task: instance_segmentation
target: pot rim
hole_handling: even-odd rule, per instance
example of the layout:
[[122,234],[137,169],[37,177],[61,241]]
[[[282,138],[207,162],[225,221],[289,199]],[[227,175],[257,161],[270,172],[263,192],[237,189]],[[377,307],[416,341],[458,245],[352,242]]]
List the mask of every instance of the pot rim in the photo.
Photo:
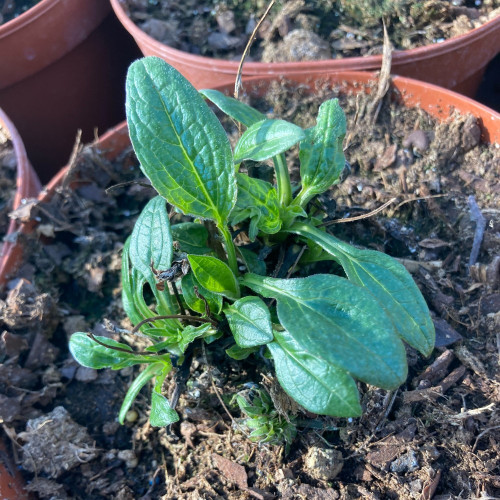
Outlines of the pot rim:
[[0,26],[0,39],[9,36],[13,33],[29,24],[45,14],[52,9],[56,8],[63,0],[41,0],[40,2],[30,8],[26,11],[15,18]]
[[[110,0],[114,12],[128,32],[135,38],[139,38],[143,44],[154,49],[158,53],[167,54],[170,59],[174,61],[182,60],[184,64],[196,67],[210,67],[217,66],[222,72],[235,73],[239,65],[239,61],[230,61],[222,59],[196,55],[173,48],[155,39],[140,29],[127,15],[122,5],[122,0]],[[442,42],[406,50],[394,50],[393,55],[393,64],[417,62],[438,55],[449,53],[469,44],[471,40],[484,38],[497,31],[500,33],[500,15],[497,16],[478,27],[471,30],[464,34],[453,37]],[[317,70],[324,70],[326,64],[336,61],[342,61],[348,71],[350,66],[356,65],[356,69],[362,69],[367,70],[380,68],[382,60],[382,55],[360,56],[332,59],[311,61],[266,63],[260,62],[246,62],[244,68],[247,75],[257,71],[261,73],[278,74],[284,72],[309,72]]]

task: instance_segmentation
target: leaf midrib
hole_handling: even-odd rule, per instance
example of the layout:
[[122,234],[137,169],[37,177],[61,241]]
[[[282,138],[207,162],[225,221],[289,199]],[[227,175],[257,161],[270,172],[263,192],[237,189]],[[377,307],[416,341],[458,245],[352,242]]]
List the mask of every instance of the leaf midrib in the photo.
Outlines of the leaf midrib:
[[[185,158],[190,166],[205,197],[211,204],[207,206],[212,209],[217,223],[221,223],[223,222],[220,217],[218,209],[214,204],[212,199],[205,187],[204,183],[200,177],[198,172],[186,151],[179,135],[174,125],[170,114],[162,97],[160,90],[156,85],[152,77],[145,66],[144,67],[145,71],[149,78],[154,89],[157,93],[164,110],[164,112],[168,119],[172,129],[178,141],[178,144]],[[159,161],[160,164],[167,175],[172,178],[165,168],[163,166],[163,162]],[[182,187],[179,183],[175,181],[181,190],[189,194],[189,192]]]

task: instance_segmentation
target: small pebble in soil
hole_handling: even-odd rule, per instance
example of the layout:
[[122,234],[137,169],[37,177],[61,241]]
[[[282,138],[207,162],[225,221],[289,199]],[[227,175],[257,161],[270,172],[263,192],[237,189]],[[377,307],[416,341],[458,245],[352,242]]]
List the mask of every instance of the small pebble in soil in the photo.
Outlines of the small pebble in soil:
[[406,471],[411,472],[417,470],[419,466],[418,458],[414,450],[410,450],[405,454],[398,458],[392,462],[390,468],[392,472],[400,473]]
[[130,410],[126,413],[125,420],[126,422],[131,423],[136,422],[139,416],[138,412],[135,410]]
[[343,458],[341,452],[333,449],[327,449],[316,446],[311,446],[308,451],[304,461],[305,468],[308,474],[315,479],[322,480],[332,480],[339,474],[343,466]]
[[126,466],[129,468],[136,468],[139,462],[137,457],[134,451],[132,450],[120,450],[117,455],[119,459],[124,461]]

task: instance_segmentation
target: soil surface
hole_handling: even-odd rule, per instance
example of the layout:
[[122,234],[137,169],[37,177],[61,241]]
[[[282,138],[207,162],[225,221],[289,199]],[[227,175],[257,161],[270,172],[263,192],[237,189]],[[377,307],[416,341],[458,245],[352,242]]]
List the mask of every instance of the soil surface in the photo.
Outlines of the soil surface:
[[0,243],[3,239],[7,232],[10,220],[8,215],[12,210],[12,206],[16,191],[17,163],[15,152],[6,130],[0,127]]
[[0,2],[0,25],[9,21],[17,17],[41,1],[42,0],[5,0],[2,2]]
[[[500,2],[496,0],[462,0],[454,2],[446,0],[427,0],[416,2],[409,0],[385,1],[367,0],[278,0],[259,30],[247,61],[282,62],[327,59],[378,54],[382,54],[383,42],[382,17],[387,24],[390,40],[396,49],[408,49],[440,42],[465,33],[500,14]],[[246,44],[258,21],[264,13],[269,2],[265,1],[230,0],[188,0],[181,2],[170,0],[121,0],[131,19],[145,32],[166,45],[191,53],[218,58],[239,60]]]
[[[457,115],[442,125],[418,109],[407,110],[385,98],[375,121],[369,96],[341,98],[348,117],[347,155],[352,174],[339,186],[315,202],[333,220],[363,215],[396,197],[384,212],[349,223],[331,223],[329,230],[356,244],[384,251],[401,260],[413,274],[432,310],[437,332],[437,348],[427,360],[408,347],[409,378],[398,391],[388,392],[360,384],[364,414],[360,419],[332,419],[301,413],[298,434],[287,455],[283,447],[256,445],[247,440],[238,407],[231,403],[233,394],[259,386],[280,402],[268,361],[256,355],[238,363],[224,354],[224,339],[206,346],[206,352],[195,350],[188,384],[177,405],[182,420],[168,429],[155,429],[148,424],[149,399],[142,392],[121,427],[116,420],[121,401],[136,371],[132,369],[96,371],[77,366],[67,351],[68,336],[79,330],[133,342],[139,350],[141,339],[123,332],[131,327],[123,312],[120,297],[120,252],[138,214],[154,191],[140,182],[104,191],[109,186],[141,178],[134,155],[126,151],[117,162],[107,162],[95,148],[84,148],[67,178],[48,204],[33,204],[31,216],[39,222],[36,231],[24,241],[29,257],[0,304],[1,337],[0,342],[0,414],[4,431],[31,489],[41,498],[66,499],[302,499],[417,499],[496,498],[500,495],[498,390],[500,230],[499,147],[481,145],[475,118]],[[267,100],[254,101],[261,110],[310,127],[322,100],[338,95],[338,90],[319,84],[313,99],[301,88],[290,88],[285,82],[271,87]],[[482,216],[485,222],[476,264],[469,268],[474,236]],[[296,178],[297,150],[287,155]],[[332,263],[322,263],[323,271],[329,271]],[[266,172],[265,164],[253,169]]]

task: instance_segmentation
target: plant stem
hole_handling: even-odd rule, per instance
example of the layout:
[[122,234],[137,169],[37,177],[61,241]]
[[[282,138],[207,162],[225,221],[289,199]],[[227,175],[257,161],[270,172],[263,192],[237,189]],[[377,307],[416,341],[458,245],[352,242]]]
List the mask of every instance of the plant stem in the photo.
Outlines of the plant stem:
[[165,315],[153,316],[145,319],[138,323],[133,329],[131,333],[135,333],[139,331],[140,327],[147,323],[152,323],[152,322],[164,319],[176,319],[181,320],[192,321],[202,323],[211,323],[214,328],[218,326],[217,322],[209,318],[203,318],[195,316],[176,314],[178,315]]
[[228,264],[231,269],[236,276],[240,275],[239,274],[235,247],[229,230],[226,225],[222,224],[218,226],[218,228],[223,238],[226,250],[228,260]]
[[301,189],[301,190],[294,200],[293,199],[292,205],[297,205],[304,209],[309,202],[313,197],[315,193],[312,193],[307,190]]
[[289,173],[284,154],[283,153],[275,157],[273,157],[273,161],[275,166],[278,194],[281,206],[285,207],[289,205],[292,200],[292,194],[290,178]]

